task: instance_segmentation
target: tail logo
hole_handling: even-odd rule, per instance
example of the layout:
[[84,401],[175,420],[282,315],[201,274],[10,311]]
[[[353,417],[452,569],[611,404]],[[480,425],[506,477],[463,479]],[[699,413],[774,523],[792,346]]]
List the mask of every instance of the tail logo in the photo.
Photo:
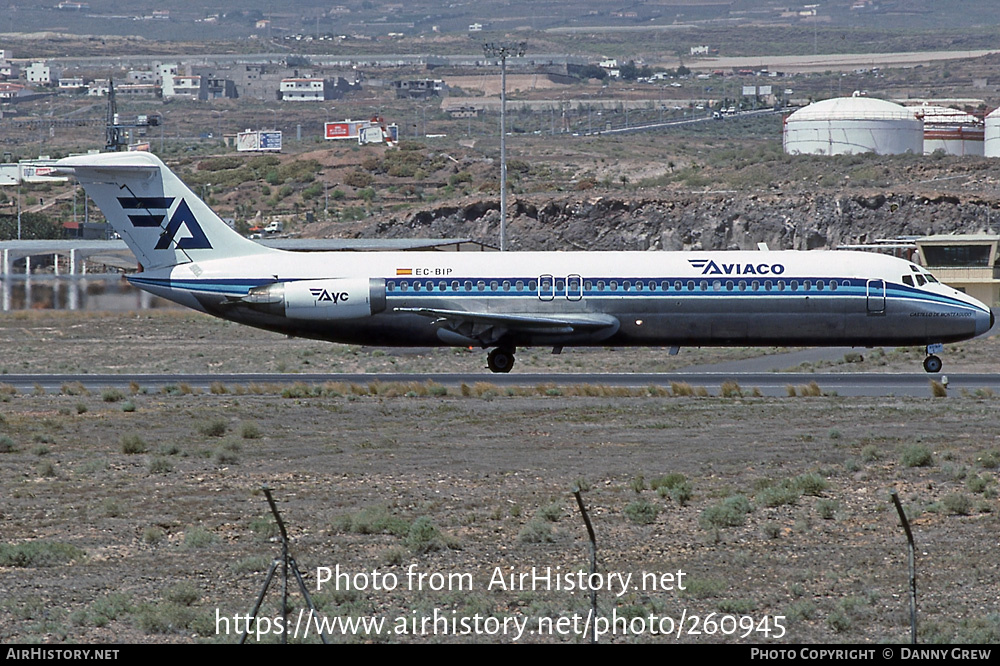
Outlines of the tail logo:
[[162,231],[154,250],[169,250],[172,243],[176,243],[176,248],[181,250],[212,249],[210,242],[185,200],[180,199],[166,226],[161,226],[175,198],[169,197],[122,197],[117,200],[126,212],[132,226],[136,228],[146,228],[161,227]]

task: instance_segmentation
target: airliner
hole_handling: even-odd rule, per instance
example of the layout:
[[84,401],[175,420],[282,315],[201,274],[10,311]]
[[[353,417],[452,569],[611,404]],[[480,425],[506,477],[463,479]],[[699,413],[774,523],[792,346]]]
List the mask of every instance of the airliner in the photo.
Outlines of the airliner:
[[928,350],[922,367],[929,373],[941,372],[943,344],[972,338],[988,331],[995,321],[989,306],[940,282],[925,268],[905,260],[876,253],[841,251],[758,251],[552,252],[457,253],[445,252],[292,252],[265,247],[236,233],[152,153],[133,152],[94,154],[63,158],[55,166],[74,175],[139,261],[139,271],[127,277],[131,283],[154,294],[217,317],[288,335],[352,344],[396,346],[472,346],[488,349],[488,367],[494,372],[510,372],[518,346],[546,346],[558,352],[567,346],[664,346],[674,353],[682,346],[844,346],[921,345]]

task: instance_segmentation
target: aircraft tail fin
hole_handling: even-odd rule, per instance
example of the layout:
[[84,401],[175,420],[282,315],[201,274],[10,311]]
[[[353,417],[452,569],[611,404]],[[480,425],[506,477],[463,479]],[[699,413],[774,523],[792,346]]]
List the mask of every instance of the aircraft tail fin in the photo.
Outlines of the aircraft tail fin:
[[137,258],[145,269],[163,268],[187,263],[276,252],[243,237],[231,228],[198,197],[156,156],[147,152],[93,154],[60,159],[56,165],[60,171],[72,172]]

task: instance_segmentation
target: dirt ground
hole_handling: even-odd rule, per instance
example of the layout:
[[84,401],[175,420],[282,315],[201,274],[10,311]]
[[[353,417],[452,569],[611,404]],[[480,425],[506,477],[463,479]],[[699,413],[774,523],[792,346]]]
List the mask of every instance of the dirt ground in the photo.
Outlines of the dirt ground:
[[[385,622],[380,628],[337,625],[330,639],[344,642],[583,642],[590,602],[575,573],[588,568],[589,544],[571,489],[579,486],[597,535],[601,642],[770,643],[899,642],[909,639],[906,541],[889,494],[895,488],[912,522],[917,551],[920,642],[995,642],[1000,639],[1000,578],[996,577],[998,436],[997,399],[989,394],[935,399],[813,397],[717,398],[592,389],[605,395],[579,395],[555,382],[503,393],[487,383],[445,392],[436,385],[215,386],[211,392],[132,390],[85,393],[68,383],[59,394],[0,392],[0,498],[0,639],[6,642],[235,642],[236,616],[249,612],[279,546],[261,486],[270,485],[290,530],[292,550],[323,620]],[[5,372],[90,372],[195,370],[376,368],[443,365],[480,367],[481,352],[399,354],[280,338],[174,310],[136,314],[25,313],[0,316]],[[666,361],[667,354],[602,351],[574,358],[637,368]],[[274,585],[261,610],[263,640],[274,642],[280,586]],[[571,372],[572,356],[528,355],[518,361],[561,364]],[[291,624],[300,617],[302,597],[291,595]],[[303,637],[300,626],[295,642],[316,642],[315,630]],[[317,591],[318,576],[341,572]]]

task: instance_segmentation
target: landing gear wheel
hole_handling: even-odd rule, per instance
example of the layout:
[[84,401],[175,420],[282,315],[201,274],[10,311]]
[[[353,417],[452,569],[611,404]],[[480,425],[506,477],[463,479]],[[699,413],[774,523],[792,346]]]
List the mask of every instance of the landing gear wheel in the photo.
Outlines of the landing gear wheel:
[[941,371],[943,364],[940,358],[935,355],[929,355],[923,362],[923,367],[927,373],[937,373]]
[[489,369],[494,373],[509,373],[514,364],[514,352],[503,348],[494,348],[488,355],[487,359]]

